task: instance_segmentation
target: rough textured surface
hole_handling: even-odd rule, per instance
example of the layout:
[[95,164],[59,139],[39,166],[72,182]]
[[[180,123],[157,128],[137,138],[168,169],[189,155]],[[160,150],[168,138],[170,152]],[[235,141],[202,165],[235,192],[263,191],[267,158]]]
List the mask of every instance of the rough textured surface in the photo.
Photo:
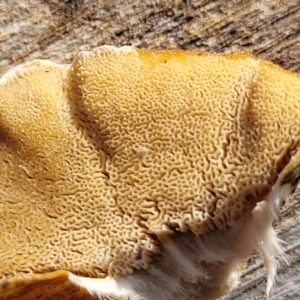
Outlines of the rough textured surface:
[[[119,48],[104,46],[89,52],[79,52],[72,65],[59,65],[40,60],[25,64],[6,74],[0,81],[1,144],[0,149],[1,169],[0,200],[2,215],[0,254],[3,259],[0,267],[2,275],[9,276],[31,272],[40,273],[65,269],[87,277],[127,275],[135,269],[147,268],[152,256],[160,250],[160,242],[175,231],[184,232],[190,231],[199,235],[231,225],[251,211],[258,202],[265,199],[291,157],[298,149],[300,142],[300,128],[294,124],[299,115],[300,76],[246,54],[214,55],[192,51],[147,51],[129,47]],[[298,159],[294,157],[295,165],[291,164],[282,175],[283,185],[298,178]]]
[[[300,8],[298,1],[263,1],[213,1],[128,1],[124,2],[118,1],[74,1],[70,2],[46,1],[28,1],[22,5],[17,1],[1,1],[0,6],[0,24],[2,28],[0,38],[0,59],[1,73],[11,66],[35,58],[50,58],[58,62],[70,62],[74,54],[80,50],[88,50],[102,44],[110,44],[117,45],[132,44],[147,48],[180,48],[227,52],[234,50],[247,50],[279,64],[284,67],[299,72],[300,68],[299,26]],[[284,216],[278,224],[278,230],[282,233],[284,239],[296,246],[288,252],[292,267],[285,268],[278,286],[273,295],[273,299],[298,299],[300,292],[296,285],[299,280],[299,259],[299,253],[296,242],[299,237],[299,229],[295,224],[299,223],[299,206],[292,206],[290,215]],[[241,289],[244,293],[241,299],[253,299],[257,298],[263,299],[263,290],[258,287],[254,288],[257,284],[254,280],[247,290]],[[285,284],[286,281],[295,283],[295,286]],[[244,279],[248,280],[250,272]]]
[[[36,274],[65,269],[86,277],[123,276],[125,281],[133,271],[141,268],[151,272],[160,260],[173,232],[192,232],[195,239],[208,241],[209,237],[218,236],[215,229],[222,230],[220,234],[225,241],[218,261],[229,262],[217,284],[211,287],[207,281],[204,289],[197,285],[202,284],[203,268],[188,269],[184,274],[196,271],[195,281],[183,274],[183,282],[196,282],[192,295],[204,292],[200,298],[216,296],[216,285],[220,290],[219,295],[235,284],[227,279],[228,270],[239,270],[241,261],[256,251],[263,254],[268,272],[268,293],[271,287],[275,271],[272,256],[281,252],[271,228],[274,215],[281,202],[295,186],[299,177],[299,157],[300,129],[296,122],[300,110],[298,99],[300,93],[299,76],[244,53],[221,55],[192,51],[148,51],[130,47],[103,46],[77,55],[72,65],[57,65],[49,61],[37,60],[20,66],[5,74],[0,81],[1,143],[0,147],[1,189],[0,207],[2,214],[0,256],[1,276],[9,278],[30,273]],[[199,254],[206,246],[190,241],[191,245],[199,245],[192,253],[198,253],[198,261],[209,261],[213,269],[212,259]],[[207,244],[216,257],[219,247],[212,246],[220,243],[222,238]],[[133,276],[144,273],[136,270]],[[161,299],[170,299],[165,294]]]

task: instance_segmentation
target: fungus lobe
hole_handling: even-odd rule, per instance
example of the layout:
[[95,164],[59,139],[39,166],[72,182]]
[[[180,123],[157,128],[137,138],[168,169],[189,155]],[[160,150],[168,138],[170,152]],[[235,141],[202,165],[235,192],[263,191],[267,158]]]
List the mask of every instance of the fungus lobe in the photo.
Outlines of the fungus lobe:
[[[20,66],[4,75],[0,82],[0,229],[1,233],[0,254],[0,299],[32,299],[38,295],[37,282],[45,288],[54,282],[54,291],[66,290],[71,285],[85,300],[91,295],[116,299],[213,299],[227,292],[236,285],[244,261],[256,250],[263,255],[268,274],[267,294],[272,287],[276,270],[275,258],[283,254],[271,225],[283,201],[295,187],[300,176],[298,147],[300,142],[299,106],[300,84],[299,76],[245,53],[220,55],[189,51],[149,51],[128,47],[119,48],[103,46],[90,52],[80,52],[71,65],[58,65],[48,61],[38,60]],[[19,292],[20,285],[25,291]]]

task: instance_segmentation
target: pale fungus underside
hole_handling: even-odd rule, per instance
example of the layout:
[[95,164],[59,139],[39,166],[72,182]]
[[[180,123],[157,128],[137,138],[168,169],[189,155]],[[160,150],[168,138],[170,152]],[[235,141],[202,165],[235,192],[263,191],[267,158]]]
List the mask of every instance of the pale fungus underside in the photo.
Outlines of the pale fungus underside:
[[[27,63],[6,74],[0,81],[0,228],[1,232],[0,255],[0,299],[10,299],[17,282],[43,280],[40,274],[65,269],[77,275],[93,278],[126,278],[129,274],[149,269],[154,261],[163,253],[164,242],[180,232],[202,236],[219,231],[229,232],[241,224],[249,237],[254,227],[260,233],[247,249],[239,249],[239,258],[246,259],[254,251],[263,252],[271,282],[273,278],[273,256],[281,253],[271,224],[282,201],[296,185],[300,174],[298,149],[300,141],[299,110],[300,81],[299,76],[244,53],[225,55],[178,51],[144,51],[129,47],[117,48],[105,46],[90,52],[80,52],[71,65],[58,65],[47,61],[39,60]],[[53,278],[67,278],[69,273],[54,273]],[[265,221],[259,220],[265,214]]]

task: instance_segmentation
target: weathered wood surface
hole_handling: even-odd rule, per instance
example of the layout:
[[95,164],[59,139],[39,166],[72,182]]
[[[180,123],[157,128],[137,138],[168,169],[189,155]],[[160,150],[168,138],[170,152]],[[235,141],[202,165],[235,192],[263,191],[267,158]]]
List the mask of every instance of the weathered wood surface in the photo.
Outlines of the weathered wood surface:
[[[262,1],[236,0],[229,1],[221,0],[164,0],[109,0],[105,1],[87,0],[60,1],[56,0],[0,0],[0,77],[8,68],[35,58],[46,58],[61,63],[70,63],[75,53],[81,50],[89,50],[102,44],[121,45],[133,45],[145,48],[169,48],[195,49],[213,52],[231,52],[239,50],[248,51],[265,59],[270,60],[288,69],[300,73],[300,0],[266,0]],[[276,226],[280,236],[287,243],[285,247],[290,265],[281,264],[276,288],[273,292],[271,299],[300,299],[300,197],[294,197],[290,203],[284,207]],[[222,299],[264,299],[265,277],[260,258],[255,258],[250,261],[242,279],[242,284],[228,296]]]

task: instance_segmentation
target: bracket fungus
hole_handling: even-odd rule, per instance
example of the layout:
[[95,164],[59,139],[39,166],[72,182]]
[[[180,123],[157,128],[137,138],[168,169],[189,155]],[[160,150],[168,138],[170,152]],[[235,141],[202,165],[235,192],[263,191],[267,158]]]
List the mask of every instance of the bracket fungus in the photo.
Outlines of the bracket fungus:
[[23,64],[4,75],[0,81],[0,279],[0,299],[91,299],[95,296],[101,299],[161,300],[182,299],[215,299],[236,286],[245,261],[255,252],[263,256],[267,272],[267,295],[271,290],[276,272],[276,258],[284,257],[272,225],[283,202],[295,188],[300,175],[300,98],[300,76],[245,53],[221,55],[190,51],[147,51],[129,47],[118,48],[103,46],[89,52],[80,52],[71,65],[58,65],[49,61],[39,60]]

